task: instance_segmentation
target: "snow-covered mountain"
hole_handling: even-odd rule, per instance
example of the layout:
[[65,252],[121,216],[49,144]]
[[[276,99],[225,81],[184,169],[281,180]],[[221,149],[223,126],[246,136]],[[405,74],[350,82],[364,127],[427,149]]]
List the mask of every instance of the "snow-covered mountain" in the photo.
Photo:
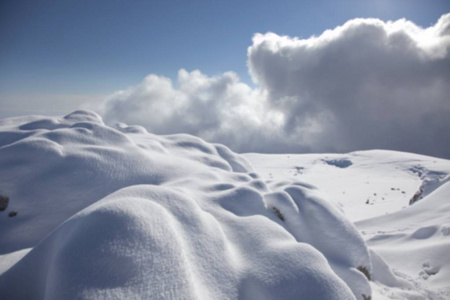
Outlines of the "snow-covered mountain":
[[450,161],[398,152],[376,151],[357,152],[344,155],[289,155],[235,154],[223,145],[211,144],[190,135],[159,136],[148,133],[143,127],[118,124],[114,127],[106,126],[97,114],[86,111],[77,111],[62,118],[33,116],[0,120],[0,299],[354,299],[445,298],[449,296],[449,240],[450,216],[448,210]]

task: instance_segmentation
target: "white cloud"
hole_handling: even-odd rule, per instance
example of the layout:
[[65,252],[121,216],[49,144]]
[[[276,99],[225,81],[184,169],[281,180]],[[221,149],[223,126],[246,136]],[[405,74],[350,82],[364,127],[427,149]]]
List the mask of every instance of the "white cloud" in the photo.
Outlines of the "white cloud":
[[450,143],[447,138],[450,128],[450,18],[449,14],[441,17],[435,25],[424,29],[407,20],[385,22],[375,19],[354,19],[335,29],[326,31],[320,36],[302,40],[272,33],[256,34],[248,51],[248,64],[250,73],[257,86],[254,90],[240,81],[234,73],[225,73],[215,77],[209,77],[197,71],[189,72],[180,70],[176,87],[166,78],[150,74],[137,86],[114,94],[107,101],[103,110],[106,120],[142,124],[154,133],[168,133],[185,132],[198,135],[208,140],[224,143],[238,151],[278,152],[307,151],[321,152],[381,148],[400,150],[450,157]]
[[106,121],[111,122],[119,121],[134,124],[139,124],[144,126],[152,132],[160,134],[179,133],[188,133],[200,136],[210,141],[225,143],[235,149],[247,151],[259,149],[265,144],[268,151],[277,151],[280,143],[288,147],[288,141],[282,130],[283,114],[274,110],[269,110],[266,100],[260,90],[252,90],[248,85],[241,83],[234,73],[228,72],[215,77],[208,77],[197,70],[190,72],[179,70],[176,88],[170,79],[154,75],[149,75],[138,85],[123,91],[117,92],[109,97],[101,110]]

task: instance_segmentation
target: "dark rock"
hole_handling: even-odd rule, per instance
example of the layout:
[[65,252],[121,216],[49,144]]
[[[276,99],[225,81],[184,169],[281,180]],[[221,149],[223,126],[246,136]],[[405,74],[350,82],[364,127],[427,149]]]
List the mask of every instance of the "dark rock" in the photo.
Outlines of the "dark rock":
[[1,195],[0,196],[0,211],[4,211],[7,207],[9,202],[9,197],[8,197]]

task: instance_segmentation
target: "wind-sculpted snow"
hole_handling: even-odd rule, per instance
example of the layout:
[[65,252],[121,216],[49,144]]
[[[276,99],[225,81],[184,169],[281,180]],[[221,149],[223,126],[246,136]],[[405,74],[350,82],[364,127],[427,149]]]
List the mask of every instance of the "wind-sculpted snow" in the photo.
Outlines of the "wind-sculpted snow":
[[0,299],[362,299],[371,295],[371,288],[364,274],[356,269],[362,267],[371,272],[369,252],[357,230],[327,198],[310,185],[290,181],[266,184],[246,160],[222,145],[209,144],[196,137],[185,135],[158,136],[148,133],[142,127],[119,124],[114,128],[104,125],[100,117],[90,112],[78,111],[62,118],[48,118],[36,116],[0,120],[0,194],[9,198],[8,206],[0,215]]
[[426,298],[437,299],[448,299],[450,292],[449,282],[450,274],[450,238],[450,183],[446,182],[441,186],[417,203],[393,214],[366,220],[357,223],[359,228],[366,234],[369,245],[384,257],[390,266],[407,274],[402,275],[407,279],[413,279],[419,282],[426,288],[432,291],[427,291]]

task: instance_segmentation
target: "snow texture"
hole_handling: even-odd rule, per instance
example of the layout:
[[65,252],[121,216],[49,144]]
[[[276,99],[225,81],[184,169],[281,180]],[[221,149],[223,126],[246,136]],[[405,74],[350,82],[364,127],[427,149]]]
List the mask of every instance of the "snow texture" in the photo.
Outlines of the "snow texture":
[[[450,184],[449,180],[450,168],[450,161],[416,154],[379,150],[353,152],[348,154],[296,154],[270,155],[253,153],[244,155],[252,164],[257,172],[271,184],[277,185],[281,180],[285,182],[301,180],[303,186],[315,186],[345,212],[348,218],[354,221],[369,246],[371,265],[371,283],[373,299],[438,299],[442,300],[450,298],[450,225]],[[341,162],[349,162],[344,169]]]
[[148,133],[143,127],[118,124],[113,128],[105,125],[97,114],[87,111],[77,111],[62,118],[33,116],[0,120],[0,194],[9,199],[8,207],[0,215],[0,299],[337,299],[362,299],[371,295],[371,287],[366,276],[357,269],[363,267],[373,272],[368,248],[356,228],[344,215],[339,207],[312,185],[292,180],[266,183],[245,159],[222,145],[210,144],[190,135],[159,136]]
[[446,182],[419,202],[396,213],[358,222],[358,227],[364,231],[369,245],[382,256],[390,266],[399,272],[399,276],[413,282],[422,288],[423,299],[448,299],[450,292],[449,280],[450,276],[450,235],[450,183]]

